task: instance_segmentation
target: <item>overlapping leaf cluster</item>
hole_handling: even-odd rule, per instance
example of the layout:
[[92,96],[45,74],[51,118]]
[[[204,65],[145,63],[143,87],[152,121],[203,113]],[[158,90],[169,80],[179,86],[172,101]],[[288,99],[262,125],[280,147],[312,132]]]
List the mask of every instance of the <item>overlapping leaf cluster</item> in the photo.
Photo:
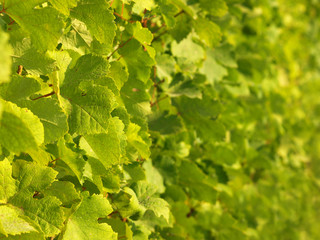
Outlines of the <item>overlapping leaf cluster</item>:
[[320,46],[317,40],[319,36],[318,1],[299,0],[294,3],[281,0],[262,1],[244,0],[51,0],[2,0],[0,7],[0,176],[0,235],[5,239],[173,239],[316,239],[320,236],[317,224],[319,217],[319,150],[319,85]]

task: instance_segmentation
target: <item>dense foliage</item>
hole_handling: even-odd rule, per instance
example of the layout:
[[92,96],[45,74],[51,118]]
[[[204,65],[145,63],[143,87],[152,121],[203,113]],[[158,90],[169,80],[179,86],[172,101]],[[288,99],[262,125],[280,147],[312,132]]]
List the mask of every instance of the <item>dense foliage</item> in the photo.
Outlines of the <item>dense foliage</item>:
[[0,238],[29,240],[52,239],[77,240],[128,239],[204,240],[279,239],[288,240],[320,239],[320,166],[320,97],[319,69],[320,65],[320,9],[318,0],[101,0],[1,0],[0,13]]

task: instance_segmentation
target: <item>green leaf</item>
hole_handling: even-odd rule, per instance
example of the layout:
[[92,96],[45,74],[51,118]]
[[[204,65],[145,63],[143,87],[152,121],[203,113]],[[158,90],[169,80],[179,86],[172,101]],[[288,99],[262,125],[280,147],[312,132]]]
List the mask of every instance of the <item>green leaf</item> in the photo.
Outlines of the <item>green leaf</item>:
[[150,101],[150,96],[147,91],[147,85],[140,81],[133,78],[128,78],[130,79],[126,82],[121,90],[121,97],[129,114],[133,115],[134,116],[143,117],[147,115],[151,112]]
[[44,149],[40,147],[36,149],[28,150],[27,152],[33,160],[35,162],[39,164],[45,166],[43,165],[48,165],[49,162],[52,161],[51,154],[49,153]]
[[232,46],[227,44],[225,44],[215,48],[215,50],[213,52],[214,55],[216,60],[223,65],[227,67],[233,68],[237,68],[237,63],[234,54],[232,54]]
[[141,165],[137,162],[133,162],[133,163],[126,165],[123,166],[124,169],[126,173],[128,173],[130,175],[130,179],[127,181],[131,181],[133,182],[137,181],[144,180],[146,179],[145,172]]
[[41,85],[39,81],[35,78],[24,77],[17,75],[13,75],[10,83],[1,85],[0,88],[0,96],[5,100],[13,102],[17,104],[20,100],[24,100],[29,98],[32,94],[40,90],[41,89]]
[[64,162],[70,169],[75,176],[76,176],[78,180],[82,185],[83,181],[83,171],[85,164],[85,162],[80,153],[76,150],[72,149],[70,145],[69,144],[67,145],[65,141],[62,139],[60,139],[57,144],[57,152],[55,153],[55,157],[60,160]]
[[223,0],[213,0],[215,1],[207,0],[199,0],[200,4],[200,7],[204,10],[215,16],[220,17],[224,16],[227,12],[228,11],[228,7],[225,1]]
[[124,84],[128,79],[128,73],[125,67],[119,62],[115,61],[110,63],[110,67],[108,75],[112,80],[111,82],[108,82],[107,86],[113,91],[115,95],[119,95],[120,93],[120,91]]
[[221,40],[221,34],[219,26],[215,24],[215,23],[204,18],[198,18],[196,21],[195,19],[193,24],[196,32],[201,40],[202,41],[208,46],[211,48],[213,48],[218,45],[218,44]]
[[151,10],[155,5],[154,0],[133,0],[135,3],[133,7],[133,12],[137,14],[140,14],[144,9]]
[[63,205],[67,205],[72,204],[81,199],[80,198],[80,197],[74,186],[71,182],[65,181],[56,181],[52,183],[49,188],[45,189],[43,193],[44,193],[45,196],[53,196],[60,200],[61,201]]
[[213,50],[208,50],[207,53],[207,57],[203,64],[202,68],[200,68],[200,73],[204,74],[206,77],[208,82],[213,85],[215,84],[215,82],[222,80],[224,77],[228,75],[226,68],[225,68],[216,62],[215,55]]
[[91,81],[97,79],[103,78],[108,76],[109,62],[102,57],[89,54],[81,56],[77,61],[75,65],[76,66],[69,66],[69,68],[66,73],[65,79],[62,85],[62,87],[67,87],[71,86],[73,87],[78,86],[81,82],[86,81],[90,82]]
[[46,237],[53,236],[59,233],[62,226],[63,220],[63,213],[60,207],[61,203],[57,198],[50,196],[38,199],[34,198],[33,197],[35,193],[38,193],[44,190],[52,183],[56,176],[57,172],[47,167],[43,167],[36,164],[31,164],[23,163],[18,171],[18,182],[19,180],[18,192],[10,199],[9,203],[23,210],[23,213],[28,217],[36,222],[44,233]]
[[151,184],[144,181],[140,181],[136,183],[135,183],[133,187],[133,189],[135,192],[141,206],[143,206],[144,210],[144,211],[149,210],[153,211],[157,217],[161,217],[162,215],[169,223],[169,215],[170,211],[169,208],[169,204],[163,199],[154,196],[154,195],[157,190],[156,186]]
[[149,29],[147,28],[142,27],[142,26],[140,22],[136,22],[132,27],[133,27],[133,37],[137,40],[143,45],[150,45],[153,39],[153,36]]
[[157,186],[157,192],[161,194],[164,193],[164,192],[166,188],[164,185],[164,181],[163,177],[157,168],[153,166],[152,161],[150,160],[143,162],[143,168],[145,169],[146,181],[153,185]]
[[188,36],[189,34],[192,30],[192,19],[186,14],[180,14],[180,15],[176,17],[176,23],[174,27],[170,31],[170,33],[172,36],[178,43]]
[[50,143],[57,140],[62,137],[67,133],[68,129],[67,120],[67,116],[59,105],[58,101],[50,98],[44,98],[33,101],[21,101],[19,105],[22,107],[25,107],[31,110],[34,114],[38,116],[44,127],[44,143]]
[[185,161],[182,161],[181,165],[179,169],[179,178],[180,184],[185,186],[193,198],[196,199],[210,202],[215,203],[217,195],[217,191],[214,188],[211,182],[203,172],[193,163]]
[[39,52],[33,47],[32,47],[30,38],[25,38],[20,41],[14,42],[13,45],[14,49],[13,58],[13,63],[12,68],[14,69],[18,69],[18,65],[22,65],[26,71],[30,74],[37,75],[45,75],[51,72],[56,68],[56,64],[54,60],[48,56],[43,54]]
[[0,124],[0,144],[7,148],[9,150],[17,153],[31,149],[36,149],[38,145],[42,144],[44,139],[44,131],[43,126],[38,117],[37,117],[29,110],[25,108],[20,108],[15,105],[11,103],[2,101],[4,108]]
[[5,239],[8,240],[31,240],[29,239],[36,240],[45,240],[45,238],[43,234],[44,233],[33,232],[29,232],[31,233],[27,233],[13,236],[14,235],[10,235]]
[[[11,151],[15,152],[19,152],[26,151],[30,149],[36,149],[37,145],[31,131],[21,119],[15,115],[7,112],[3,112],[0,124],[1,128],[0,129],[0,144],[7,148]],[[14,133],[14,135],[11,134]]]
[[159,0],[157,4],[159,5],[161,13],[167,26],[170,28],[174,27],[176,22],[175,18],[174,16],[178,9],[172,4],[171,4],[165,0]]
[[[84,177],[96,185],[98,189],[102,192],[106,191],[111,193],[114,192],[119,192],[120,188],[120,183],[122,175],[122,170],[119,169],[119,166],[115,166],[106,170],[106,169],[102,163],[97,159],[92,157],[88,157],[88,159],[84,169]],[[81,141],[80,144],[82,144]]]
[[169,96],[173,98],[173,97],[186,96],[190,98],[200,98],[202,97],[202,93],[199,88],[195,85],[194,84],[192,80],[188,80],[184,81],[181,81],[177,84],[176,84],[169,88],[166,92]]
[[70,30],[69,32],[61,36],[61,39],[60,39],[63,49],[67,49],[70,55],[75,55],[77,59],[78,58],[85,53],[86,49],[90,47],[93,40],[93,38],[87,28],[87,26],[83,22],[76,19],[72,19],[71,21],[71,25]]
[[58,40],[62,34],[62,30],[64,26],[64,24],[60,15],[59,12],[54,9],[49,7],[41,8],[35,8],[38,4],[45,2],[38,0],[26,1],[8,0],[5,3],[6,13],[20,25],[22,29],[23,29],[29,33],[33,44],[35,47],[43,51],[52,50],[56,47]]
[[107,199],[104,198],[100,195],[95,195],[89,196],[88,192],[82,193],[82,200],[75,212],[71,215],[67,222],[65,231],[63,235],[62,239],[67,240],[79,240],[90,239],[94,240],[105,239],[110,239],[117,240],[117,234],[113,232],[112,227],[105,223],[98,223],[98,218],[105,218],[112,212],[112,208]]
[[112,204],[115,209],[120,212],[121,216],[124,217],[129,217],[138,214],[138,215],[142,215],[143,214],[145,210],[144,209],[140,204],[138,199],[135,193],[132,189],[128,187],[124,187],[119,193],[114,196],[113,197],[113,202]]
[[40,226],[46,237],[54,236],[60,232],[63,225],[63,212],[60,207],[61,203],[57,198],[49,196],[44,198],[35,200],[36,199],[32,198],[33,192],[32,194],[24,192],[21,192],[14,196],[10,201],[10,203],[22,209],[23,209],[25,215],[36,222]]
[[164,79],[167,80],[169,82],[171,82],[172,76],[170,76],[174,73],[175,69],[176,60],[170,55],[167,54],[163,54],[156,57],[157,66],[156,64],[156,73],[160,80]]
[[151,131],[155,131],[159,132],[164,135],[169,134],[174,134],[182,130],[182,126],[181,119],[176,115],[170,115],[166,112],[162,112],[158,111],[149,116],[149,128]]
[[197,121],[199,118],[214,119],[218,117],[222,110],[222,107],[220,102],[207,93],[205,93],[202,99],[191,99],[186,97],[182,97],[178,99],[177,100],[179,111],[181,115],[184,119],[186,119],[191,122]]
[[12,167],[9,161],[5,158],[4,160],[0,162],[0,203],[6,203],[10,197],[12,197],[15,193],[17,189],[16,182],[12,177]]
[[106,169],[110,168],[112,165],[121,164],[123,161],[122,157],[125,155],[126,137],[123,131],[124,127],[123,123],[117,118],[113,118],[109,125],[108,133],[104,133],[92,135],[87,135],[83,136],[80,141],[80,145],[88,154],[88,155],[99,159]]
[[107,87],[94,84],[94,80],[106,77],[108,69],[108,62],[101,57],[89,55],[86,55],[81,57],[73,68],[68,70],[63,84],[61,87],[61,96],[67,100],[68,104],[65,105],[65,109],[69,112],[69,123],[70,133],[89,134],[101,133],[106,132],[108,125],[108,120],[112,111],[116,106],[114,95]]
[[119,219],[103,219],[103,220],[99,222],[103,222],[106,223],[112,227],[113,231],[117,233],[118,235],[118,239],[123,239],[130,240],[134,239],[132,237],[132,233],[131,229],[126,222],[124,222]]
[[19,191],[26,190],[28,190],[31,194],[35,191],[42,191],[48,187],[54,180],[57,174],[58,173],[51,168],[37,165],[38,164],[24,164],[20,170],[18,179],[19,183],[18,187]]
[[179,43],[175,42],[177,41],[172,42],[171,46],[172,54],[177,57],[182,58],[189,62],[198,62],[204,58],[204,53],[205,55],[203,48],[199,45],[193,42],[190,34],[189,37],[183,40]]
[[169,2],[170,2],[178,7],[178,8],[183,10],[184,12],[192,17],[194,16],[194,10],[190,7],[188,5],[185,0],[169,0]]
[[51,0],[49,1],[55,9],[67,16],[69,16],[70,10],[70,8],[76,7],[78,0]]
[[229,147],[226,145],[218,145],[216,146],[210,145],[206,148],[208,156],[215,156],[211,158],[215,163],[220,164],[232,165],[233,164],[237,162],[237,156],[234,152],[231,147]]
[[135,41],[134,39],[129,42],[122,48],[119,49],[119,54],[122,55],[122,56],[126,63],[129,73],[129,79],[133,79],[141,81],[145,84],[147,82],[150,76],[151,71],[150,68],[155,64],[154,59],[150,56],[148,52],[143,50],[141,47],[140,43],[136,40]]
[[130,123],[126,132],[127,136],[128,147],[133,147],[139,154],[142,158],[146,159],[150,156],[150,152],[149,147],[145,140],[141,137],[140,132],[141,127],[139,125],[132,123]]
[[226,134],[224,125],[217,119],[222,110],[222,107],[219,101],[213,99],[209,93],[204,94],[202,99],[192,99],[184,97],[181,97],[176,100],[177,107],[180,115],[189,126],[195,128],[200,136],[205,139],[209,141],[216,140],[220,140],[224,139]]
[[0,84],[4,82],[10,82],[11,66],[12,61],[10,56],[11,56],[13,51],[11,47],[8,42],[8,34],[3,32],[1,28],[0,29]]
[[93,36],[101,43],[106,44],[111,51],[116,28],[114,21],[114,17],[112,13],[109,9],[109,5],[103,0],[81,0],[76,7],[71,10],[71,16],[83,22],[87,25],[88,29]]
[[3,235],[8,236],[8,234],[13,235],[19,235],[25,233],[33,232],[37,232],[37,231],[26,219],[22,217],[23,213],[23,211],[19,209],[12,206],[6,205],[1,205],[0,208],[0,223],[2,227],[2,229],[0,229],[0,233],[5,234]]
[[72,60],[69,53],[66,51],[51,51],[46,54],[55,60],[55,63],[57,67],[54,72],[53,71],[51,75],[49,75],[50,80],[51,80],[53,85],[53,89],[58,96],[60,92],[59,86],[62,85],[63,82],[65,77],[65,74]]
[[1,120],[3,109],[3,104],[0,100],[0,120]]

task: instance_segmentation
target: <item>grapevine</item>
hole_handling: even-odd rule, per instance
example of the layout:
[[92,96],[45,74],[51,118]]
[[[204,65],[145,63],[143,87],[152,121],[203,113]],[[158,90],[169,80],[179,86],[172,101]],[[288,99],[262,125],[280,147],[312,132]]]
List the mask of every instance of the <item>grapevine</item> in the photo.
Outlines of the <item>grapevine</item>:
[[299,0],[294,2],[281,0],[260,1],[242,0],[1,0],[0,6],[0,239],[45,240],[157,239],[172,240],[201,240],[320,239],[319,218],[320,194],[319,164],[320,148],[319,93],[320,89],[319,20],[320,9],[318,1]]

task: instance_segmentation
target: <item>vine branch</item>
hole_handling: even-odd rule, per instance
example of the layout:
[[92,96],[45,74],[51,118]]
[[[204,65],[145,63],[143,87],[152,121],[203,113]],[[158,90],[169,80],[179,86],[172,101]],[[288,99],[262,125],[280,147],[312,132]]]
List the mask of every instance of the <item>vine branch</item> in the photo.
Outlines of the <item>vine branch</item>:
[[115,48],[117,49],[113,49],[115,50],[106,58],[109,60],[113,54],[121,48],[123,47],[129,42],[133,39],[133,36],[128,39],[128,40],[123,43],[118,45],[119,46]]

